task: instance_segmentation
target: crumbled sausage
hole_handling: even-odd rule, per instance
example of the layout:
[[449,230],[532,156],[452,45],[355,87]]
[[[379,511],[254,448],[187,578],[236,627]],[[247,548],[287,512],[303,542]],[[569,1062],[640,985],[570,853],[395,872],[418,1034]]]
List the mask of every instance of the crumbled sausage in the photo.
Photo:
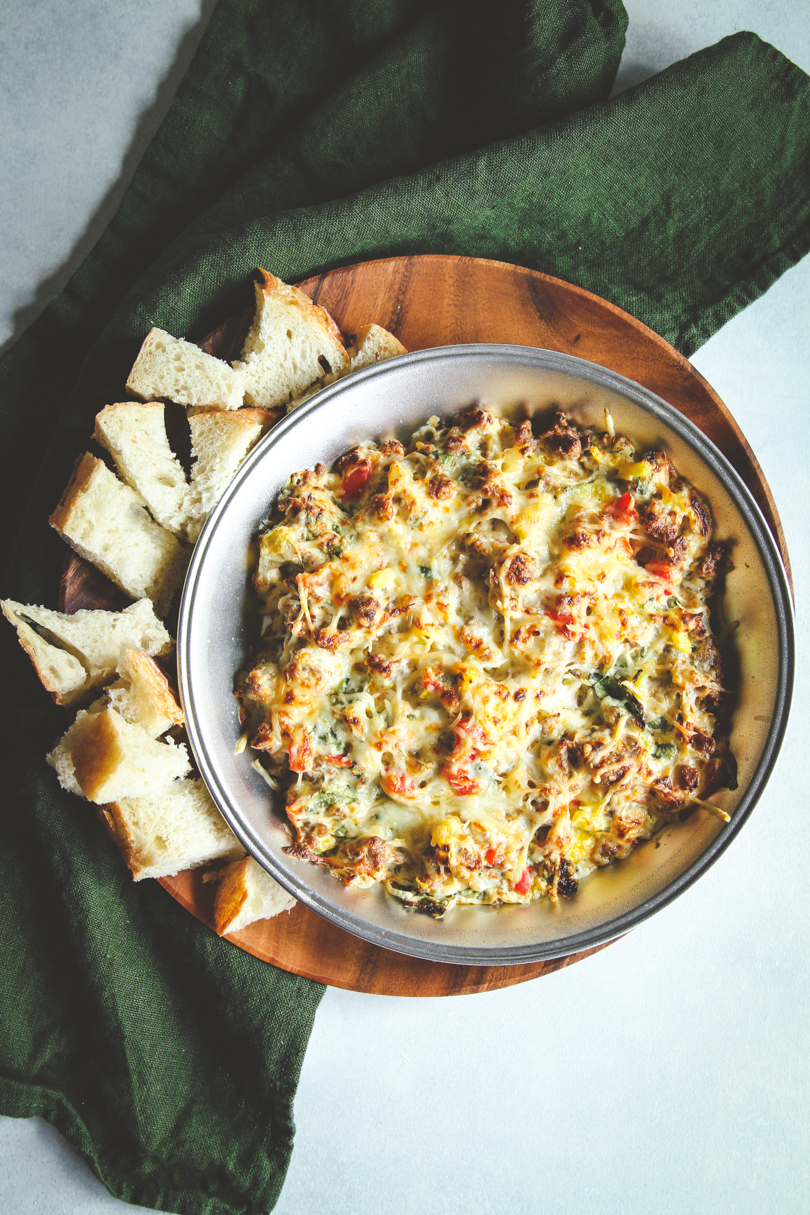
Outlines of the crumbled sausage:
[[367,452],[363,449],[359,447],[354,447],[340,456],[334,464],[334,471],[342,475],[350,468],[367,460]]
[[390,494],[377,494],[372,497],[369,504],[371,512],[381,521],[390,521],[394,516],[394,508],[392,498]]
[[475,408],[464,412],[459,419],[459,426],[466,430],[488,427],[492,425],[494,421],[493,415],[487,411],[479,408]]
[[699,774],[697,769],[690,765],[681,764],[676,767],[674,774],[674,784],[677,788],[686,792],[693,792],[698,788],[699,782]]
[[565,537],[563,542],[567,548],[574,552],[581,551],[594,545],[596,540],[595,536],[584,528],[579,527],[571,534]]
[[386,678],[390,678],[393,672],[393,666],[392,662],[377,654],[369,653],[366,657],[365,661],[369,668],[382,675]]
[[568,421],[564,413],[560,411],[555,414],[555,421],[551,428],[545,432],[541,436],[552,449],[558,451],[565,456],[574,459],[579,458],[582,448],[580,436],[576,430],[568,425]]
[[369,595],[365,595],[357,598],[354,603],[355,615],[358,624],[362,627],[372,627],[376,621],[381,609],[380,605],[374,597]]
[[448,477],[442,474],[436,474],[429,479],[427,483],[427,488],[428,496],[434,500],[446,500],[453,497],[456,489],[455,482]]
[[528,455],[532,452],[534,446],[534,442],[531,425],[528,419],[520,423],[515,433],[515,445],[524,457]]
[[672,780],[669,776],[663,776],[653,782],[652,787],[653,790],[663,802],[672,807],[677,808],[683,804],[683,798],[680,792],[674,788]]
[[573,875],[573,867],[569,861],[565,858],[561,858],[559,864],[557,883],[557,893],[563,897],[568,898],[572,898],[577,893],[578,887],[578,881]]
[[709,582],[716,578],[725,563],[726,558],[726,554],[723,548],[719,546],[718,547],[707,549],[697,566],[697,573]]
[[639,516],[645,531],[654,539],[667,544],[672,543],[680,534],[680,520],[676,512],[666,507],[658,499],[654,499],[639,508]]

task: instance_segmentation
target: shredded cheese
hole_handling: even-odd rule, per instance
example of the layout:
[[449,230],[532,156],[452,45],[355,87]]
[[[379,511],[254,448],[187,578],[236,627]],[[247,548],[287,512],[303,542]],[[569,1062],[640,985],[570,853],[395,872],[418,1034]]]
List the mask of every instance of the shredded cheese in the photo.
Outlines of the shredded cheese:
[[264,771],[287,787],[287,813],[296,837],[291,854],[328,866],[340,879],[363,886],[383,881],[391,894],[437,916],[456,903],[496,904],[573,895],[579,881],[599,866],[621,858],[692,804],[723,815],[707,798],[735,775],[723,728],[722,663],[710,629],[709,606],[721,553],[710,545],[709,509],[660,452],[636,453],[626,437],[575,427],[560,413],[541,434],[474,408],[449,426],[434,418],[413,436],[407,451],[396,440],[353,448],[328,471],[323,466],[293,474],[275,505],[275,520],[261,533],[255,582],[265,626],[255,664],[238,681],[243,727]]

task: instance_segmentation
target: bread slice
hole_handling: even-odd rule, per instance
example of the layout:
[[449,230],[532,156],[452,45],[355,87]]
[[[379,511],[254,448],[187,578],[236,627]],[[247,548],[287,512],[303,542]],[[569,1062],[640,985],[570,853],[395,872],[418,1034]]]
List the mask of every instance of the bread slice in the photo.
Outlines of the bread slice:
[[153,740],[142,727],[129,723],[113,708],[92,706],[74,724],[48,758],[48,762],[56,769],[63,787],[75,792],[77,788],[89,800],[99,804],[115,801],[123,797],[136,797],[162,793],[175,780],[186,775],[191,770],[185,745]]
[[226,409],[236,409],[242,405],[244,392],[244,374],[226,363],[202,351],[192,343],[179,339],[158,328],[153,328],[146,337],[126,384],[127,391],[146,402],[161,397],[186,406],[214,406]]
[[96,417],[94,439],[112,455],[122,480],[140,494],[156,521],[175,535],[183,535],[188,489],[185,472],[170,447],[165,426],[165,407],[163,402],[122,402],[106,406]]
[[164,528],[152,519],[141,496],[118,480],[102,461],[87,453],[78,460],[62,499],[50,518],[50,523],[79,554],[94,564],[134,599],[147,598],[152,600],[158,615],[164,616],[168,610],[174,593],[182,582],[188,562],[189,550]]
[[296,900],[267,873],[254,858],[249,856],[227,867],[219,884],[215,900],[214,914],[216,931],[221,935],[237,932],[256,920],[270,918],[295,906]]
[[340,372],[348,367],[348,358],[342,336],[331,316],[300,291],[263,270],[259,270],[260,281],[256,283],[256,315],[235,368],[245,374],[245,403],[259,407],[272,408],[286,404],[295,399],[324,374]]
[[6,617],[16,628],[20,642],[28,654],[42,683],[57,703],[64,705],[75,703],[95,687],[112,678],[123,655],[129,649],[136,649],[152,655],[164,655],[173,648],[172,638],[156,615],[149,600],[142,599],[120,612],[83,609],[68,615],[35,605],[25,605],[10,600],[0,601],[0,607]]
[[165,674],[155,660],[148,655],[135,650],[127,650],[119,664],[118,670],[121,677],[106,690],[107,701],[126,721],[138,725],[148,733],[151,738],[157,738],[173,727],[184,724],[184,716]]
[[372,323],[364,326],[358,331],[348,352],[350,362],[349,371],[352,372],[381,361],[407,353],[406,349],[396,337],[381,326]]
[[229,859],[244,855],[244,850],[214,805],[202,781],[198,779],[177,780],[163,792],[137,797],[125,797],[102,807],[100,813],[112,838],[120,850],[136,881],[171,876],[181,871],[224,858]]
[[186,534],[191,543],[196,542],[206,518],[235,474],[242,461],[256,442],[278,418],[276,411],[248,408],[244,408],[234,412],[215,410],[200,410],[189,416],[193,460],[187,510]]

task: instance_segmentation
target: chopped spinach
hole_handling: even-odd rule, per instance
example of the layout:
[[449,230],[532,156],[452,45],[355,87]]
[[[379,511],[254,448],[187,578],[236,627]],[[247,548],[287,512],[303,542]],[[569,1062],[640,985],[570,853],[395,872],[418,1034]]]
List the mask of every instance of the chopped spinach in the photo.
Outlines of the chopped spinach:
[[593,688],[600,701],[609,700],[633,717],[640,727],[644,728],[646,724],[646,717],[644,709],[637,697],[620,683],[614,676],[606,675],[597,678],[592,684]]
[[327,811],[334,806],[346,806],[357,800],[356,791],[348,786],[330,785],[319,790],[310,801],[308,807],[309,811],[315,813]]

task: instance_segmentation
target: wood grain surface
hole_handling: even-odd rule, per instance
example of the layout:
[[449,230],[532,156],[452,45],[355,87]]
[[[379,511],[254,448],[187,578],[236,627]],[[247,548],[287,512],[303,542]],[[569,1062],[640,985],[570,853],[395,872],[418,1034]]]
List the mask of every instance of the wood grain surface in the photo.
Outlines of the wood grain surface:
[[[525,268],[487,260],[438,255],[391,258],[338,269],[300,283],[302,290],[331,313],[344,333],[351,336],[365,323],[375,322],[392,331],[409,350],[469,342],[501,342],[546,348],[574,355],[613,369],[651,390],[692,420],[725,454],[749,488],[774,534],[789,576],[788,556],[779,518],[766,480],[738,425],[721,399],[686,359],[657,334],[610,303],[579,288]],[[287,970],[330,985],[375,994],[419,996],[462,994],[504,987],[557,970],[592,954],[595,950],[529,965],[510,967],[468,967],[422,961],[374,947],[344,932],[299,904],[290,912],[252,925],[227,939],[251,954]],[[71,612],[83,607],[121,608],[128,601],[105,577],[72,553],[65,560],[59,610]],[[213,883],[204,883],[200,869],[162,880],[162,885],[183,906],[213,929]],[[241,348],[252,314],[246,313],[228,321],[200,341],[200,347],[222,358],[233,359]]]

